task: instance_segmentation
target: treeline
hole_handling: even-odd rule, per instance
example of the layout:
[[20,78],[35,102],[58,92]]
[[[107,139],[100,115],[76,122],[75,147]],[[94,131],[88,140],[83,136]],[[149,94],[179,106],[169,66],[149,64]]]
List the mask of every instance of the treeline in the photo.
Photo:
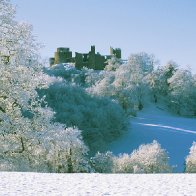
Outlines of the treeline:
[[[146,145],[142,144],[137,150],[135,150],[130,154],[121,154],[117,156],[113,156],[112,152],[100,153],[99,152],[93,157],[90,160],[91,165],[95,172],[104,173],[172,173],[172,172],[175,167],[176,166],[170,166],[169,163],[169,158],[167,152],[163,149],[162,149],[160,145],[157,141],[153,141],[152,143]],[[185,165],[184,172],[187,173],[195,173],[196,171],[196,164],[195,160],[196,150],[196,144],[195,141],[190,149],[189,155],[186,157],[185,161]]]

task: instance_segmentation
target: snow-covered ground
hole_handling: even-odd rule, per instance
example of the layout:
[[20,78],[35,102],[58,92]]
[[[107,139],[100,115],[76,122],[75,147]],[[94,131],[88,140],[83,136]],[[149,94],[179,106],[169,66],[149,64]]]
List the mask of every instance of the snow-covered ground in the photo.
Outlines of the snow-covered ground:
[[116,141],[109,146],[109,150],[115,154],[124,153],[129,153],[140,146],[143,143],[150,143],[154,140],[156,140],[161,144],[162,148],[166,149],[169,154],[170,160],[170,164],[177,166],[173,171],[179,172],[183,172],[184,166],[184,161],[189,152],[189,149],[192,145],[193,141],[196,141],[196,118],[190,118],[180,117],[172,114],[158,107],[152,105],[145,108],[140,112],[138,112],[137,118],[132,118],[129,131]]
[[0,175],[0,195],[3,196],[72,196],[102,196],[110,195],[121,196],[139,196],[143,195],[148,196],[154,196],[165,195],[178,196],[182,195],[191,196],[196,196],[196,174],[57,174],[25,173],[21,173],[9,172],[11,173],[2,172]]

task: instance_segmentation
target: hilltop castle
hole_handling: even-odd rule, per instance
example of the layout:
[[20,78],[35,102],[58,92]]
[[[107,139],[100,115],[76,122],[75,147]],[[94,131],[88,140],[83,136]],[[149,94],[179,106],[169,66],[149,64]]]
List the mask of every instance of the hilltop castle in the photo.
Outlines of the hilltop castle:
[[70,63],[75,63],[75,67],[78,69],[80,69],[83,67],[85,67],[97,70],[103,70],[105,67],[107,63],[107,60],[113,58],[111,57],[121,58],[121,49],[119,48],[113,49],[115,48],[110,47],[110,55],[102,55],[98,53],[95,52],[95,46],[91,46],[91,51],[90,51],[87,53],[81,53],[75,52],[75,57],[72,56],[72,52],[69,48],[65,48],[63,47],[57,48],[57,50],[55,53],[54,57],[49,59],[50,66],[55,65],[53,64]]

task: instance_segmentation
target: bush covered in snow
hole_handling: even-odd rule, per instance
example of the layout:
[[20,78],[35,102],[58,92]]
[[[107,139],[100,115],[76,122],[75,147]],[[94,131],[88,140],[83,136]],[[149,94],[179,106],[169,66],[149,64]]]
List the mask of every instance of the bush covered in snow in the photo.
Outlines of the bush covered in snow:
[[193,142],[193,144],[191,148],[190,149],[189,155],[187,156],[186,161],[186,165],[185,172],[192,173],[196,173],[196,142]]
[[168,163],[169,158],[165,150],[161,148],[160,144],[156,141],[153,141],[151,144],[141,145],[138,150],[134,150],[130,155],[126,154],[120,155],[121,156],[115,158],[114,161],[114,172],[117,173],[164,173],[171,172],[171,168]]

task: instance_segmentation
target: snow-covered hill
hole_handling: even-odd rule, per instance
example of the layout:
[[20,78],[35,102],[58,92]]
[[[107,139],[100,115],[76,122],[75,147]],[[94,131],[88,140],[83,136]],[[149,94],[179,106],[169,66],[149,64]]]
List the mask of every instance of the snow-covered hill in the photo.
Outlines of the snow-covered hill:
[[162,147],[168,151],[170,159],[170,164],[177,166],[174,171],[179,172],[183,172],[184,166],[184,161],[189,152],[189,149],[194,141],[196,141],[196,118],[190,118],[180,117],[172,114],[157,106],[151,105],[138,112],[137,118],[132,118],[129,131],[116,141],[112,143],[109,148],[114,154],[125,153],[130,153],[140,145],[144,143],[150,143],[154,140],[156,140],[160,143]]
[[127,174],[58,174],[24,173],[14,173],[12,172],[8,173],[4,172],[0,174],[0,195],[3,196],[72,196],[88,196],[104,196],[108,195],[123,196],[123,195],[128,196],[138,196],[142,195],[149,196],[169,195],[174,196],[184,195],[189,196],[196,196],[196,174]]

